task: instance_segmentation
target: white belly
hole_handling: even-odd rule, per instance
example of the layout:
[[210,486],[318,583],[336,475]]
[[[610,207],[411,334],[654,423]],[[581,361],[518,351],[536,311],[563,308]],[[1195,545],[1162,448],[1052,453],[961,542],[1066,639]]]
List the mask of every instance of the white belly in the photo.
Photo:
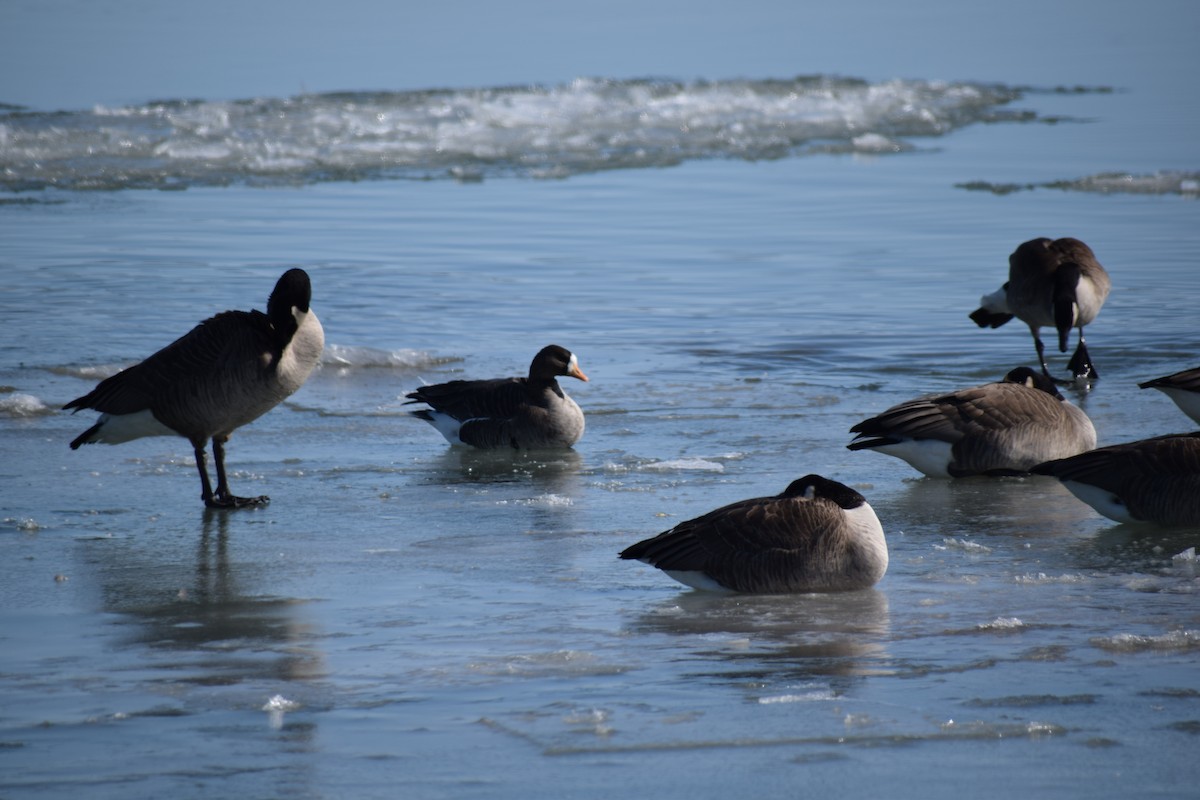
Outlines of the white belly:
[[99,419],[100,428],[90,439],[90,443],[118,444],[149,436],[178,436],[177,432],[158,421],[148,409],[130,414],[118,415],[102,414]]

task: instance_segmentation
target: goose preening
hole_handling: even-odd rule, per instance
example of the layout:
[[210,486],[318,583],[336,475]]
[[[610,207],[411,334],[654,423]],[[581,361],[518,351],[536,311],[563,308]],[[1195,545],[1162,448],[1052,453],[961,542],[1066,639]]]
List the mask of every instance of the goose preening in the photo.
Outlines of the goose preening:
[[1162,436],[1099,448],[1068,458],[1048,462],[1034,468],[1034,473],[1055,476],[1079,499],[1110,519],[1120,522],[1145,522],[1168,526],[1200,526],[1200,432]]
[[[311,306],[311,282],[304,269],[290,269],[280,277],[268,301],[266,315],[258,311],[227,311],[206,319],[181,338],[142,361],[100,382],[91,392],[66,404],[63,409],[92,409],[102,413],[96,423],[70,443],[72,450],[89,443],[118,444],[145,436],[178,435],[191,441],[202,484],[202,499],[208,507],[227,508],[268,503],[269,497],[241,498],[230,493],[224,462],[224,446],[233,431],[266,413],[302,386],[319,361],[324,345],[323,329]],[[218,484],[214,493],[206,466],[206,446],[211,437]]]
[[981,327],[999,328],[1015,316],[1027,324],[1033,337],[1039,361],[1044,373],[1049,375],[1039,328],[1052,325],[1057,331],[1060,352],[1066,352],[1071,327],[1079,329],[1078,345],[1067,367],[1076,379],[1098,377],[1087,350],[1083,330],[1098,314],[1110,290],[1109,275],[1086,244],[1075,238],[1037,238],[1020,245],[1009,257],[1009,279],[997,292],[981,297],[981,307],[969,315]]
[[1138,384],[1141,389],[1151,388],[1158,389],[1172,399],[1181,410],[1194,421],[1200,424],[1200,367],[1197,367]]
[[619,554],[620,559],[636,559],[660,569],[679,583],[701,590],[768,594],[846,591],[868,588],[880,580],[888,567],[888,550],[882,526],[865,497],[845,485],[815,474],[793,481],[782,494],[739,501],[680,524],[670,530],[630,546]]
[[852,450],[872,449],[902,459],[929,477],[960,477],[974,475],[1008,475],[1025,473],[1041,462],[1073,455],[1095,447],[1097,434],[1087,415],[1060,394],[1051,379],[1027,367],[1019,367],[1009,372],[1003,380],[939,395],[928,395],[893,406],[877,416],[858,423],[850,429],[857,437],[846,447]]
[[430,407],[411,412],[415,416],[430,423],[452,444],[463,444],[482,449],[532,449],[572,447],[583,435],[585,424],[582,410],[559,385],[556,377],[567,376],[588,382],[574,354],[559,345],[549,345],[537,353],[530,366],[528,376],[482,380],[456,380],[440,384],[425,386],[407,394],[408,403],[424,403]]

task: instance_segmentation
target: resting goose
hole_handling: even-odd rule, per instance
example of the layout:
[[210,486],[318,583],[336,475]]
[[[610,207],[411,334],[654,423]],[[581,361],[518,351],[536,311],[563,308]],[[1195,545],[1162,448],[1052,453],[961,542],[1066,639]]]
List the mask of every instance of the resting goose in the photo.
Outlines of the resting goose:
[[720,508],[624,549],[618,557],[638,560],[660,569],[678,582],[700,590],[769,594],[846,591],[872,587],[886,573],[889,557],[883,530],[875,512],[860,493],[842,484],[817,475],[809,475],[791,483],[784,492],[776,496],[747,499]]
[[[207,507],[226,508],[265,504],[269,497],[242,498],[231,495],[224,464],[224,446],[234,430],[257,419],[299,389],[319,362],[324,342],[323,328],[311,308],[311,279],[303,269],[290,269],[280,277],[268,301],[266,315],[258,311],[225,311],[204,321],[182,337],[141,362],[100,382],[90,393],[66,404],[63,409],[91,409],[101,412],[98,422],[71,442],[72,450],[89,443],[118,444],[148,435],[179,435],[191,441],[202,484],[202,498]],[[218,485],[214,493],[207,470],[205,449],[211,437]]]
[[1200,366],[1138,384],[1141,389],[1154,388],[1160,390],[1175,402],[1180,409],[1193,420],[1200,424]]
[[1200,432],[1162,436],[1100,448],[1068,458],[1048,462],[1034,468],[1034,473],[1055,476],[1078,498],[1106,517],[1119,522],[1145,522],[1168,526],[1200,526]]
[[929,477],[1020,474],[1045,461],[1070,456],[1096,446],[1095,428],[1084,412],[1063,398],[1051,379],[1025,366],[1010,371],[1001,382],[985,384],[941,395],[928,395],[894,406],[877,416],[860,422],[850,429],[857,436],[847,447],[852,450],[872,449],[902,459]]
[[482,449],[533,449],[570,447],[582,437],[585,425],[583,412],[558,384],[557,376],[568,376],[587,382],[588,378],[580,369],[576,355],[558,345],[548,345],[534,357],[527,376],[486,380],[458,380],[422,387],[406,395],[409,403],[426,403],[430,408],[410,412],[415,416],[430,423],[453,445],[463,444]]
[[1037,238],[1020,245],[1009,257],[1009,279],[997,292],[981,297],[981,307],[969,315],[981,327],[999,328],[1015,316],[1029,326],[1043,373],[1049,375],[1039,328],[1052,325],[1057,331],[1060,352],[1066,352],[1071,327],[1078,327],[1080,340],[1068,366],[1076,379],[1098,377],[1087,350],[1083,330],[1098,314],[1110,290],[1109,275],[1086,244],[1075,238]]

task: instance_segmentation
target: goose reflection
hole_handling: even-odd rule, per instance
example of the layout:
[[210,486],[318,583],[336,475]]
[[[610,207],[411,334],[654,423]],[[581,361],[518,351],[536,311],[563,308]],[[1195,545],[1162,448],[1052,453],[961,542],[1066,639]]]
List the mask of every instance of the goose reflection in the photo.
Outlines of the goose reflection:
[[1085,505],[1082,510],[1071,506],[1072,496],[1052,481],[1039,476],[992,478],[976,477],[947,481],[921,478],[905,481],[902,490],[878,498],[875,505],[889,519],[904,521],[903,529],[910,534],[929,529],[941,536],[981,532],[1000,534],[1017,532],[1023,534],[1033,531],[1049,536],[1070,533],[1078,523],[1087,519],[1090,513]]
[[1092,535],[1072,542],[1068,548],[1079,570],[1108,573],[1136,583],[1140,589],[1147,591],[1173,591],[1192,592],[1200,570],[1196,554],[1200,547],[1200,529],[1155,528],[1135,523],[1114,523],[1104,519],[1100,524],[1109,526]]
[[573,450],[485,451],[462,448],[455,448],[441,453],[433,460],[430,481],[440,483],[465,483],[478,484],[530,482],[534,484],[565,490],[576,488],[583,463],[582,455]]
[[703,592],[683,592],[640,615],[632,625],[638,634],[656,633],[693,639],[696,654],[737,668],[705,674],[725,680],[775,682],[811,679],[854,678],[891,671],[885,644],[891,634],[887,596],[876,588],[852,592],[792,595],[720,595]]
[[[574,530],[572,510],[574,499],[582,494],[581,476],[584,462],[580,454],[574,450],[506,452],[453,448],[439,455],[427,481],[440,485],[468,485],[485,491],[490,486],[496,487],[496,491],[488,494],[500,505],[484,510],[477,510],[481,520],[491,519],[493,524],[516,531],[522,530],[542,534],[558,534]],[[510,512],[513,505],[521,508],[527,513],[515,515]]]
[[[321,654],[312,646],[317,635],[299,613],[302,600],[256,595],[243,586],[253,567],[231,560],[229,540],[230,515],[221,510],[206,509],[193,559],[182,558],[173,545],[174,537],[162,536],[151,543],[139,540],[137,549],[114,548],[111,555],[120,562],[105,565],[105,610],[121,614],[137,626],[128,643],[148,647],[157,666],[170,672],[170,680],[206,685],[230,685],[253,681],[308,681],[325,675]],[[148,537],[166,532],[148,532]]]

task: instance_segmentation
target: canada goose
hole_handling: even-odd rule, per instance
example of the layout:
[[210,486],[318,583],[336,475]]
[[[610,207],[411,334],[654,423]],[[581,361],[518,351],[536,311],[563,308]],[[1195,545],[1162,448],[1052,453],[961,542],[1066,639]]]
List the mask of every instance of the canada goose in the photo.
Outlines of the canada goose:
[[1097,433],[1085,413],[1062,397],[1051,379],[1025,366],[1010,371],[1003,380],[941,395],[928,395],[893,406],[881,414],[854,425],[849,431],[858,435],[847,447],[852,450],[873,449],[902,459],[929,477],[952,477],[1020,474],[1045,461],[1072,455],[1095,447]]
[[1152,388],[1158,389],[1171,398],[1182,411],[1193,420],[1200,424],[1200,366],[1138,384],[1141,389]]
[[1200,526],[1200,432],[1162,436],[1100,448],[1068,458],[1048,462],[1034,468],[1034,473],[1055,476],[1078,498],[1106,517],[1119,522],[1147,522],[1167,526]]
[[1054,326],[1057,331],[1060,352],[1066,352],[1071,327],[1079,328],[1079,341],[1068,367],[1076,379],[1098,377],[1087,350],[1082,329],[1098,315],[1110,289],[1110,278],[1089,247],[1080,240],[1072,238],[1037,238],[1020,245],[1009,257],[1009,279],[997,292],[981,297],[981,307],[968,316],[980,327],[1000,327],[1016,316],[1029,326],[1043,372],[1049,375],[1040,333],[1041,326]]
[[660,569],[676,581],[696,589],[766,594],[847,591],[867,588],[877,583],[887,570],[889,556],[883,530],[876,514],[860,493],[835,481],[811,474],[791,483],[782,494],[739,501],[677,525],[672,529],[628,547],[618,555],[623,559],[636,559]]
[[582,437],[585,425],[583,412],[558,384],[557,376],[570,376],[586,382],[588,378],[580,369],[576,356],[561,346],[548,345],[535,356],[530,366],[528,376],[483,380],[458,380],[422,387],[406,395],[409,403],[424,403],[431,407],[411,412],[415,416],[430,423],[452,444],[464,444],[483,449],[511,448],[529,449],[570,447]]
[[[323,328],[311,307],[311,279],[303,269],[290,269],[280,277],[268,301],[266,315],[258,311],[224,311],[202,322],[188,333],[141,362],[100,382],[90,393],[66,404],[63,409],[93,409],[101,412],[98,422],[71,442],[72,450],[89,443],[118,444],[145,436],[180,435],[191,441],[202,484],[202,499],[208,507],[227,508],[265,504],[269,497],[243,498],[230,494],[224,463],[224,445],[234,430],[262,416],[299,388],[319,362],[324,342]],[[211,437],[218,485],[214,494],[207,471],[205,448]]]

